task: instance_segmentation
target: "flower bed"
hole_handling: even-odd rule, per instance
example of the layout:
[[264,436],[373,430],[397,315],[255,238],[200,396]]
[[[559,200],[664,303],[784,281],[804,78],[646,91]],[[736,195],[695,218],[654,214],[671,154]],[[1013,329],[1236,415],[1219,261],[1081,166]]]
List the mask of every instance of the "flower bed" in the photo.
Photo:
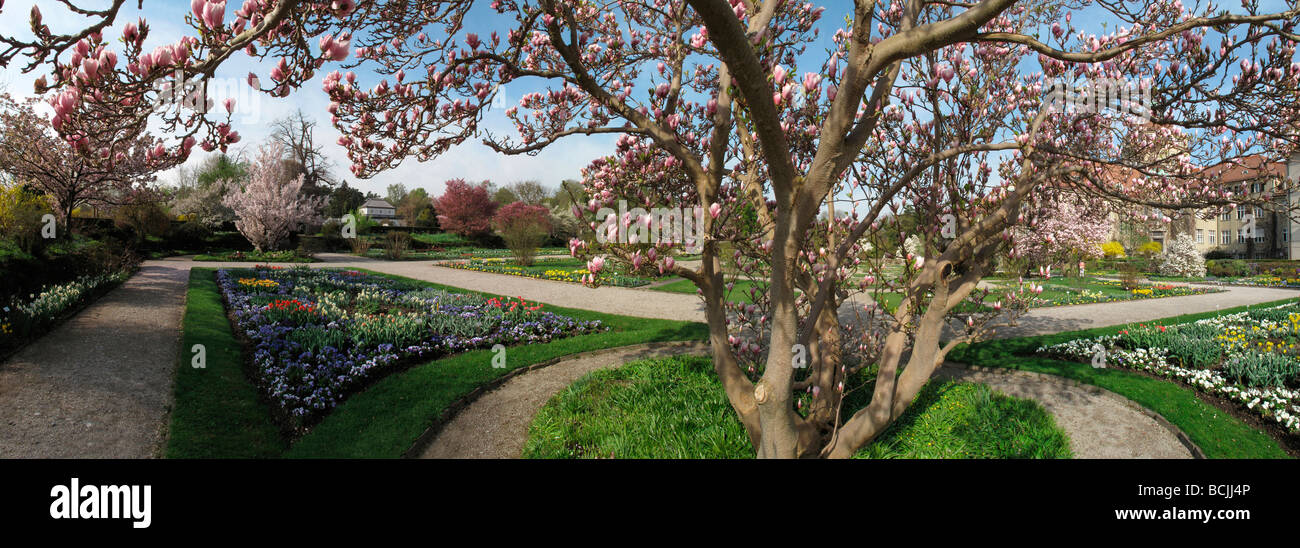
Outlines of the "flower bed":
[[1296,288],[1300,287],[1300,278],[1292,277],[1282,277],[1270,275],[1258,275],[1258,276],[1231,278],[1222,278],[1214,279],[1213,282],[1224,285],[1231,285],[1261,287],[1277,287]]
[[0,349],[16,346],[23,340],[40,335],[54,323],[65,312],[92,295],[121,283],[131,275],[131,270],[122,270],[117,272],[80,277],[71,282],[49,286],[38,294],[29,294],[27,298],[3,307],[0,311]]
[[[1210,288],[1157,283],[1145,285],[1134,289],[1124,290],[1120,281],[1100,279],[1089,279],[1085,287],[1075,287],[1062,283],[1044,283],[1045,291],[1030,304],[1033,308],[1072,305],[1118,302],[1134,300],[1180,296],[1196,295],[1222,291]],[[989,298],[998,298],[995,294]]]
[[1182,381],[1199,391],[1218,396],[1240,404],[1244,409],[1274,422],[1292,434],[1300,433],[1300,353],[1296,346],[1300,341],[1300,302],[1280,306],[1222,315],[1178,325],[1144,324],[1131,326],[1113,335],[1076,339],[1037,349],[1037,353],[1065,359],[1092,363],[1096,366],[1118,366]]
[[[582,283],[582,278],[590,273],[584,268],[547,267],[543,264],[530,267],[522,267],[508,264],[506,259],[473,259],[466,261],[443,262],[440,266],[475,271],[510,275],[538,279],[576,283]],[[611,285],[623,287],[637,287],[646,285],[650,282],[643,278],[615,273],[604,272],[599,274],[602,285]]]
[[225,269],[217,271],[217,282],[238,329],[250,340],[255,381],[296,429],[333,408],[367,380],[392,369],[408,359],[427,359],[495,345],[532,344],[606,329],[597,321],[583,322],[541,310],[543,305],[516,299],[486,298],[425,287],[417,283],[348,270],[314,270],[304,267],[290,268],[260,266],[250,269]]

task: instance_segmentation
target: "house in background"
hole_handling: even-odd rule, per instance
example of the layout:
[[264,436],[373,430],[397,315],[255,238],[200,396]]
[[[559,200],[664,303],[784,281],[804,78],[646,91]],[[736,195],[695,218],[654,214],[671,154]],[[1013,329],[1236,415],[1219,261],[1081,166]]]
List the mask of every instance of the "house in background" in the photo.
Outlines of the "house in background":
[[366,216],[384,226],[401,226],[401,221],[397,217],[395,207],[384,199],[373,198],[365,201],[359,208],[361,214]]
[[[1140,233],[1140,240],[1149,239],[1168,246],[1179,234],[1187,234],[1194,239],[1196,249],[1203,254],[1215,252],[1221,256],[1245,259],[1266,259],[1271,258],[1300,259],[1300,247],[1292,238],[1300,224],[1288,217],[1287,206],[1288,197],[1294,205],[1297,199],[1295,185],[1288,185],[1286,180],[1295,181],[1300,175],[1300,155],[1288,162],[1265,162],[1263,157],[1253,156],[1242,159],[1239,163],[1208,168],[1204,174],[1218,180],[1218,187],[1252,203],[1220,212],[1209,210],[1184,210],[1172,214],[1148,208],[1145,213],[1155,215],[1167,214],[1174,219],[1169,223],[1128,221],[1129,231]],[[1125,233],[1123,225],[1118,221],[1113,235],[1118,239]],[[1252,221],[1254,230],[1247,230]]]

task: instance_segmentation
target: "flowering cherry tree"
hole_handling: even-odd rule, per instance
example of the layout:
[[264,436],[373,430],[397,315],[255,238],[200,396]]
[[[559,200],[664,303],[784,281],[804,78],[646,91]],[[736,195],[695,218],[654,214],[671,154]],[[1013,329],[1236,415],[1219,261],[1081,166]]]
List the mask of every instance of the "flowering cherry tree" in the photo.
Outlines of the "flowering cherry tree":
[[[72,97],[59,131],[75,133],[98,108],[125,126],[156,118],[181,132],[177,143],[159,154],[184,154],[189,146],[223,147],[233,135],[220,112],[145,111],[164,74],[207,75],[236,52],[275,60],[268,82],[249,76],[260,89],[279,96],[334,64],[323,80],[331,117],[359,177],[370,176],[412,157],[429,160],[474,137],[505,154],[531,154],[570,136],[618,135],[614,150],[585,169],[583,184],[590,201],[575,208],[589,228],[637,238],[580,238],[570,244],[595,273],[612,261],[673,273],[695,282],[704,298],[715,370],[760,457],[850,456],[893,424],[955,345],[985,336],[1040,287],[991,296],[977,285],[996,255],[1016,243],[1016,230],[1043,214],[1031,204],[1048,189],[1173,210],[1242,202],[1206,176],[1204,167],[1258,153],[1280,159],[1296,150],[1299,66],[1294,59],[1300,7],[1267,14],[1252,0],[1231,11],[1185,6],[1180,0],[1112,1],[1088,5],[1090,20],[1108,19],[1106,28],[1078,28],[1069,2],[859,0],[830,23],[830,38],[821,39],[823,9],[810,4],[775,0],[630,0],[611,4],[570,0],[493,0],[489,5],[512,26],[505,33],[465,27],[472,0],[351,1],[247,0],[228,23],[223,4],[195,0],[189,22],[197,35],[146,53],[141,46],[144,23],[128,23],[120,68],[99,36],[121,5],[90,13],[97,21],[78,34],[52,35],[33,12],[34,39],[0,37],[0,64],[22,55],[52,75],[46,84]],[[699,237],[640,238],[656,221],[637,209],[659,205],[699,211]],[[499,86],[518,82],[544,85],[504,112],[516,129],[506,136],[479,127]],[[1070,101],[1070,92],[1104,82],[1124,82],[1143,91],[1141,108],[1115,101]],[[724,259],[753,284],[753,304],[734,305]],[[690,269],[673,259],[683,245],[701,247],[700,267]],[[921,243],[914,252],[865,253],[868,245],[886,251],[913,234]],[[869,404],[850,414],[842,405],[854,390],[870,391]],[[916,233],[904,235],[899,215],[905,204],[920,221]],[[967,301],[993,302],[990,313],[956,313]],[[621,201],[635,208],[612,219],[601,210]],[[364,89],[355,69],[380,75],[378,83]],[[879,306],[886,292],[901,297],[896,307]]]
[[303,193],[304,174],[292,175],[294,168],[284,160],[283,150],[277,143],[260,147],[256,157],[250,168],[248,181],[240,188],[234,188],[223,198],[223,204],[234,212],[236,217],[236,228],[260,251],[277,249],[292,233],[303,225],[319,220],[318,212],[323,205],[324,197],[311,197]]

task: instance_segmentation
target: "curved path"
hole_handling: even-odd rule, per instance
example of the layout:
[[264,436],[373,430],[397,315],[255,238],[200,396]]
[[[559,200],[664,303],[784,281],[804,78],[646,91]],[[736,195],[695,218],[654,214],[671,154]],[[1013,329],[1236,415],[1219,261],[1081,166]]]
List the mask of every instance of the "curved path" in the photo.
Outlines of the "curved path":
[[[138,274],[60,326],[0,364],[0,457],[101,457],[138,458],[158,455],[172,399],[172,378],[179,356],[178,339],[190,267],[248,266],[254,263],[197,262],[180,257],[144,262]],[[575,284],[439,267],[425,261],[387,261],[340,254],[320,254],[322,261],[309,266],[363,268],[478,291],[515,294],[553,305],[640,317],[703,321],[703,306],[695,295],[616,287],[588,288]],[[1018,325],[998,333],[1002,338],[1120,324],[1269,301],[1300,295],[1291,289],[1234,287],[1217,294],[1031,310]],[[846,310],[858,304],[846,303]],[[520,378],[532,378],[536,371]]]
[[596,370],[617,367],[630,361],[674,355],[707,353],[707,347],[697,343],[658,343],[628,346],[608,351],[581,354],[512,378],[496,389],[471,402],[450,420],[421,454],[419,458],[519,458],[526,440],[528,429],[535,415],[550,398],[586,374]]
[[1114,458],[1121,459],[1144,458],[1194,458],[1193,444],[1175,427],[1157,414],[1123,397],[1100,388],[1049,375],[1010,370],[966,368],[957,364],[946,364],[936,373],[936,377],[984,384],[1009,396],[1035,400],[1054,416],[1056,423],[1069,435],[1071,448],[1075,458]]

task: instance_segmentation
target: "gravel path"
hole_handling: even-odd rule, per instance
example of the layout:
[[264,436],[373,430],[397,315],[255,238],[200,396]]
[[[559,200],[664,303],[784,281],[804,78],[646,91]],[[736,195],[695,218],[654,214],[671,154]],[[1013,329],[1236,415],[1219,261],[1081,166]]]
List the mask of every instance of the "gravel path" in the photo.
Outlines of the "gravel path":
[[173,373],[178,360],[178,338],[188,271],[148,262],[133,277],[42,338],[27,346],[0,366],[0,458],[146,458],[158,455],[172,398]]
[[[146,261],[137,275],[0,366],[0,457],[93,457],[140,458],[158,455],[172,397],[172,377],[178,358],[177,340],[190,267],[248,266],[254,263],[196,262],[183,257]],[[363,268],[479,291],[511,294],[559,306],[649,318],[703,321],[703,305],[695,295],[616,287],[588,288],[573,284],[439,267],[425,261],[387,261],[340,254],[320,254],[322,261],[309,266]],[[458,455],[517,456],[518,451],[482,433],[499,430],[504,441],[522,435],[535,412],[549,395],[591,370],[617,365],[639,356],[632,354],[622,361],[612,354],[577,358],[572,365],[554,365],[513,378],[505,387],[520,384],[498,398],[492,391],[462,411],[439,437],[452,436],[431,446],[425,456],[450,456],[449,447],[460,447]],[[1294,297],[1300,292],[1271,288],[1233,287],[1219,294],[1037,309],[1020,318],[1019,326],[999,330],[998,337],[1013,337],[1127,323]],[[1009,378],[997,381],[995,388],[1010,393],[1021,392],[1043,403],[1073,435],[1101,455],[1157,457],[1165,454],[1153,449],[1137,455],[1114,453],[1125,447],[1146,448],[1142,433],[1157,431],[1139,420],[1127,421],[1137,435],[1131,441],[1101,439],[1120,431],[1108,423],[1120,412],[1112,399],[1085,398],[1069,390],[1040,390],[1037,384]],[[514,419],[515,429],[490,426],[492,419],[473,418],[499,400],[532,407],[511,407]],[[1078,456],[1093,455],[1092,449],[1075,449]],[[455,433],[464,424],[474,424],[473,429]],[[487,445],[469,443],[483,436]],[[847,302],[842,312],[859,304]]]
[[551,397],[588,373],[596,370],[617,367],[632,361],[683,354],[707,354],[707,347],[694,343],[653,343],[619,348],[612,351],[582,354],[512,378],[496,389],[475,400],[450,420],[421,454],[419,458],[519,458],[526,440],[528,428],[536,414]]
[[1147,321],[1181,315],[1218,310],[1291,298],[1300,297],[1300,291],[1292,289],[1232,286],[1204,286],[1226,289],[1219,293],[1150,299],[1112,303],[1104,303],[1033,309],[1019,319],[1016,326],[997,329],[996,338],[1007,338],[1037,335]]
[[1055,417],[1056,423],[1068,433],[1075,458],[1099,459],[1104,458],[1128,459],[1137,458],[1194,458],[1191,449],[1174,427],[1150,411],[1120,396],[1097,387],[1073,382],[1062,378],[1030,372],[963,368],[945,365],[935,377],[985,384],[1009,396],[1036,400]]

